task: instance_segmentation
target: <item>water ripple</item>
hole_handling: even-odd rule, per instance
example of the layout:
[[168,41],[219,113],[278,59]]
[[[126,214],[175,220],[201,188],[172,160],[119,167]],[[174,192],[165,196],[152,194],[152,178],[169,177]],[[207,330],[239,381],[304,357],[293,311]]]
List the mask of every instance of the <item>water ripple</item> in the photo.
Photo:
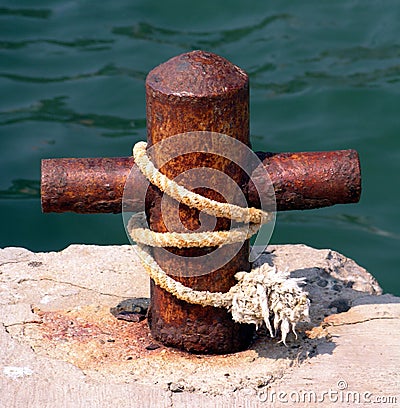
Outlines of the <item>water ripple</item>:
[[97,39],[84,38],[80,39],[77,39],[73,41],[63,41],[48,39],[35,39],[19,41],[0,41],[0,49],[16,50],[27,47],[31,45],[40,44],[47,44],[54,45],[67,48],[75,48],[79,50],[86,51],[98,51],[109,50],[113,47],[110,46],[116,41],[109,39]]
[[40,197],[40,181],[38,180],[17,179],[12,181],[12,185],[6,190],[0,190],[0,199],[19,199],[36,198]]
[[390,231],[385,230],[374,225],[373,221],[370,217],[345,214],[346,213],[331,215],[318,215],[314,214],[312,218],[306,215],[295,213],[297,214],[284,213],[280,215],[280,219],[287,224],[308,224],[315,223],[319,225],[332,223],[337,225],[340,224],[348,228],[367,232],[371,234],[393,239],[400,240],[400,235]]
[[79,73],[75,75],[65,76],[61,76],[53,78],[45,77],[37,77],[22,75],[11,73],[0,73],[0,78],[4,78],[19,82],[38,83],[57,83],[62,82],[79,80],[89,78],[105,76],[125,76],[137,79],[141,81],[145,80],[147,74],[144,72],[124,67],[119,67],[114,64],[108,64],[97,71],[88,73]]
[[360,46],[358,46],[341,49],[326,50],[321,52],[318,57],[306,60],[306,62],[320,62],[324,59],[332,58],[349,62],[354,62],[370,60],[376,61],[380,60],[397,58],[400,57],[400,45],[396,44],[393,44],[389,46],[384,45],[380,47],[371,48]]
[[113,34],[125,36],[135,39],[147,40],[155,43],[179,45],[184,48],[191,49],[195,49],[205,47],[213,48],[233,42],[237,42],[277,21],[284,20],[291,18],[289,14],[276,14],[278,15],[268,16],[261,20],[259,23],[238,28],[225,30],[202,32],[197,32],[169,29],[158,27],[146,22],[140,22],[132,26],[116,27],[112,29]]
[[341,87],[368,88],[376,88],[385,84],[394,84],[400,82],[400,64],[396,64],[391,66],[364,72],[355,72],[344,75],[337,75],[323,71],[306,71],[302,74],[282,82],[263,82],[259,79],[255,78],[251,83],[253,89],[260,89],[267,90],[275,95],[290,94],[298,93],[310,88],[315,87],[321,88],[326,87],[336,88]]
[[32,18],[43,19],[47,19],[51,16],[52,12],[50,9],[27,9],[23,8],[15,9],[0,7],[0,16],[4,16],[8,15],[15,16]]
[[50,122],[74,124],[86,127],[94,127],[107,130],[107,132],[103,132],[102,136],[112,137],[131,136],[139,133],[139,130],[145,129],[146,123],[145,118],[131,119],[127,119],[109,115],[90,113],[82,114],[74,111],[66,106],[66,101],[67,97],[61,96],[50,99],[42,100],[37,104],[29,107],[8,112],[0,112],[0,126],[30,121],[43,122]]
[[370,217],[363,216],[359,216],[344,214],[338,214],[333,218],[345,224],[349,224],[353,225],[359,229],[360,229],[373,234],[389,238],[392,238],[397,240],[400,239],[400,235],[394,233],[390,231],[384,230],[374,225]]

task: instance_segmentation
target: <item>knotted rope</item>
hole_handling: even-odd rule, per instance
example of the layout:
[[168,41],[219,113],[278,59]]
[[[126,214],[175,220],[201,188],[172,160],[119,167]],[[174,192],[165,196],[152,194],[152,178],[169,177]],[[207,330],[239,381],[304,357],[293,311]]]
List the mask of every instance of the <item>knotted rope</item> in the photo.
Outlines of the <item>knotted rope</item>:
[[[172,232],[160,233],[152,231],[146,226],[144,213],[137,213],[129,220],[127,228],[132,239],[137,242],[137,247],[143,266],[155,284],[182,300],[192,304],[225,308],[231,312],[233,320],[240,323],[255,324],[257,329],[264,321],[272,338],[279,328],[281,332],[281,340],[285,345],[287,335],[291,330],[296,335],[295,326],[299,321],[308,319],[309,311],[309,301],[306,294],[299,285],[304,283],[304,278],[290,278],[288,271],[280,272],[266,263],[255,268],[250,272],[239,272],[234,275],[238,283],[225,293],[194,290],[176,281],[165,273],[153,258],[151,247],[175,247],[179,248],[219,246],[244,241],[256,233],[261,226],[272,219],[271,214],[257,208],[243,208],[233,204],[217,202],[190,191],[168,178],[157,170],[146,154],[146,142],[138,142],[134,147],[133,152],[135,163],[148,180],[162,191],[177,201],[216,217],[225,217],[248,225],[227,231],[212,231],[196,233],[180,233]],[[274,316],[272,328],[270,321],[272,314]]]

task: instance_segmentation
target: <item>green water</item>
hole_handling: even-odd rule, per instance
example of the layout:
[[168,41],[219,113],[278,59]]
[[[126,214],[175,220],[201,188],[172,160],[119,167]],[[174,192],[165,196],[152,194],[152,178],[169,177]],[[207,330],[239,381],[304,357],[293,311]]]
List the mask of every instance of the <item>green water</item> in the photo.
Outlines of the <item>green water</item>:
[[272,243],[305,243],[318,248],[333,248],[354,259],[376,276],[385,291],[400,295],[399,252],[400,237],[399,186],[400,154],[400,39],[400,9],[398,1],[275,1],[220,2],[204,0],[196,4],[185,1],[166,2],[126,0],[103,2],[86,0],[18,1],[0,1],[0,246],[22,246],[35,251],[59,250],[72,243],[127,244],[121,215],[40,214],[40,159],[58,157],[129,156],[133,142],[146,138],[144,80],[149,70],[173,56],[194,49],[203,49],[220,54],[248,71],[251,82],[251,135],[254,149],[276,151],[305,151],[356,148],[360,154],[363,174],[363,190],[361,203],[309,211],[279,213]]

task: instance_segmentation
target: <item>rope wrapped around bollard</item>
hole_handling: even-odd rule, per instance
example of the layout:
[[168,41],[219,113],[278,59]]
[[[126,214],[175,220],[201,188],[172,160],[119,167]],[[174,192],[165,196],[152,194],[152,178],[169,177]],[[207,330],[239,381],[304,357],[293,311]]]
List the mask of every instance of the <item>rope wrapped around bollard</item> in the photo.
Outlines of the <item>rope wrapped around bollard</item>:
[[[288,271],[279,271],[265,263],[247,272],[239,272],[234,275],[238,283],[225,292],[198,291],[185,286],[166,274],[153,258],[150,247],[162,247],[171,246],[179,248],[219,246],[244,241],[256,233],[262,225],[271,220],[271,214],[257,208],[244,208],[228,203],[221,203],[192,192],[168,178],[157,170],[146,154],[146,142],[139,142],[134,146],[133,153],[135,162],[145,177],[162,191],[179,202],[216,217],[225,217],[247,225],[227,231],[210,231],[197,233],[155,232],[146,227],[144,213],[138,213],[131,217],[128,224],[128,230],[131,237],[137,244],[137,248],[144,268],[157,285],[183,301],[204,306],[210,306],[228,309],[232,315],[233,320],[239,323],[255,324],[257,328],[264,322],[272,338],[277,330],[281,330],[281,341],[286,345],[287,334],[291,331],[296,335],[295,327],[298,322],[309,319],[309,300],[306,293],[299,285],[304,283],[303,278],[290,278]],[[273,328],[270,320],[273,315]]]

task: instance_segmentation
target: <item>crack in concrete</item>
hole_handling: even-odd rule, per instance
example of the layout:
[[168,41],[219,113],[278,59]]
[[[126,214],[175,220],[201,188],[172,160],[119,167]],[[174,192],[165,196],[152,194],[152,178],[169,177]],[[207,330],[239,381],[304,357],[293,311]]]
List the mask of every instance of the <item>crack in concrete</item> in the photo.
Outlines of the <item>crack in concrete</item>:
[[31,324],[37,324],[39,325],[44,323],[40,320],[33,320],[31,321],[18,322],[14,323],[6,324],[3,323],[3,325],[7,332],[9,333],[7,330],[8,328],[13,327],[23,326]]
[[326,322],[322,324],[323,328],[334,327],[344,326],[349,325],[353,325],[367,322],[375,320],[399,320],[400,318],[400,317],[392,316],[393,317],[378,316],[380,317],[375,317],[367,318],[363,320],[354,321],[340,322]]
[[4,266],[5,265],[12,264],[16,264],[20,263],[27,262],[27,260],[22,261],[22,260],[20,261],[10,261],[2,263],[0,263],[0,268]]
[[[7,335],[11,340],[16,342],[19,344],[21,344],[21,342],[15,338],[13,334],[7,329],[10,327],[16,326],[20,325],[23,326],[28,323],[24,322],[22,323],[16,323],[8,325],[4,324],[5,323],[0,323],[2,327]],[[28,347],[33,353],[36,353],[36,351],[33,347],[33,346],[28,343],[24,343],[24,346]],[[23,331],[24,333],[24,328]]]
[[[90,288],[73,283],[65,281],[60,281],[53,279],[49,277],[45,277],[37,279],[29,278],[23,278],[19,281],[17,282],[18,284],[26,282],[36,282],[47,281],[55,283],[69,285],[69,286],[96,293],[100,295],[113,297],[118,298],[124,298],[124,296],[108,293],[98,291],[95,289]],[[63,296],[62,293],[61,296]]]
[[101,295],[115,297],[119,298],[122,297],[114,294],[97,291],[97,290],[69,282],[62,281],[58,281],[50,278],[42,278],[39,280],[47,280],[56,283],[70,285],[70,286],[97,293]]
[[10,332],[8,331],[8,327],[10,327],[6,325],[2,322],[1,321],[1,326],[3,327],[5,332],[9,335],[11,336]]

